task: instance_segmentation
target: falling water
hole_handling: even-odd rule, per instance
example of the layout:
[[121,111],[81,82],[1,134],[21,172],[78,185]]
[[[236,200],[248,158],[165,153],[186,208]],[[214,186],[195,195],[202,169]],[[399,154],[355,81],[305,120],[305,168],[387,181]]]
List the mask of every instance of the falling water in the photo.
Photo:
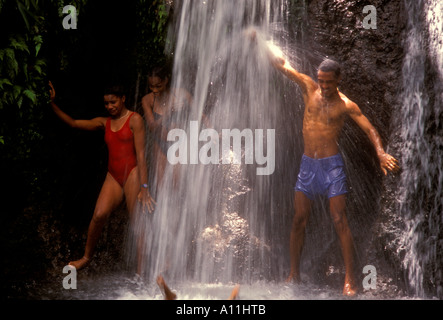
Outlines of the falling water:
[[[272,233],[285,223],[275,198],[284,196],[278,193],[275,157],[281,117],[281,101],[273,70],[267,58],[264,44],[272,39],[259,36],[253,40],[250,35],[252,25],[261,34],[270,35],[281,26],[287,5],[284,1],[252,1],[210,1],[176,1],[175,23],[170,33],[175,36],[173,82],[173,87],[185,88],[192,94],[194,101],[189,114],[180,115],[180,127],[186,132],[188,140],[188,163],[180,165],[178,182],[175,186],[171,179],[174,168],[170,165],[157,196],[157,208],[154,216],[146,221],[149,235],[146,245],[147,264],[146,271],[151,277],[163,272],[171,279],[221,283],[257,280],[270,277],[280,272],[280,252],[270,248],[283,239],[287,243],[286,230],[278,234]],[[198,149],[191,146],[198,137],[202,129],[212,129],[219,147],[210,150],[218,154],[210,164],[203,164],[199,157],[200,150],[207,142],[197,141]],[[232,139],[232,148],[225,148],[224,130],[237,131],[246,135],[239,150]],[[206,122],[201,121],[202,116],[206,117]]]
[[[186,88],[194,98],[190,114],[179,114],[176,119],[187,138],[187,164],[180,165],[178,184],[173,183],[173,167],[169,165],[166,177],[156,195],[157,207],[154,215],[137,224],[137,229],[146,230],[145,271],[151,282],[156,275],[162,273],[171,281],[197,283],[252,283],[263,280],[283,281],[287,277],[289,268],[289,236],[293,213],[293,189],[301,156],[303,152],[302,135],[303,102],[298,87],[279,73],[270,65],[266,50],[275,49],[286,56],[293,66],[315,77],[309,70],[315,69],[307,62],[302,25],[288,27],[288,13],[306,14],[304,1],[296,2],[263,0],[237,1],[184,1],[176,1],[174,21],[170,33],[171,51],[174,57],[173,87]],[[328,206],[324,200],[315,203],[306,233],[306,245],[303,252],[302,269],[311,280],[324,286],[328,283],[341,286],[344,275],[339,244],[329,216]],[[340,142],[347,167],[351,191],[348,210],[358,252],[365,250],[377,207],[377,188],[371,175],[362,169],[361,163],[371,158],[367,152],[355,153],[356,145],[354,137],[361,133],[346,134]],[[219,145],[219,159],[212,164],[203,165],[198,157],[208,142],[199,140],[198,148],[192,147],[192,141],[199,138],[199,131],[208,128],[213,129]],[[238,150],[234,147],[223,153],[223,130],[236,130],[245,133],[242,149]],[[259,141],[264,145],[262,156],[269,156],[265,165],[257,152]],[[271,166],[270,175],[258,175],[258,170]],[[275,162],[272,166],[269,157],[275,154]],[[251,30],[257,30],[257,36],[251,38]],[[317,54],[319,62],[322,54],[310,52],[310,56]],[[201,120],[203,115],[208,119],[208,124]],[[291,15],[290,19],[295,20],[301,17]]]
[[[270,155],[275,146],[275,171],[268,175],[257,175],[257,170],[266,166],[244,143],[240,151],[235,148],[219,153],[219,161],[213,165],[189,164],[194,154],[188,154],[188,164],[179,165],[178,183],[174,185],[172,167],[168,167],[163,183],[155,193],[157,204],[154,215],[143,215],[132,230],[137,234],[143,230],[146,236],[143,250],[145,279],[126,277],[122,273],[91,276],[80,274],[81,289],[74,292],[61,289],[59,281],[53,293],[50,288],[38,293],[38,298],[121,299],[162,299],[154,280],[158,274],[163,273],[181,299],[226,299],[234,282],[242,283],[242,297],[252,299],[333,299],[341,297],[340,290],[329,290],[323,282],[320,289],[309,286],[294,287],[282,284],[289,270],[288,242],[293,210],[293,188],[302,151],[301,126],[303,104],[297,87],[271,67],[265,53],[270,44],[277,44],[289,58],[292,65],[304,71],[313,70],[293,40],[303,41],[305,33],[288,35],[288,20],[305,19],[295,16],[287,17],[292,5],[299,4],[295,11],[304,15],[305,1],[263,0],[177,0],[169,39],[174,57],[173,86],[187,89],[194,97],[190,115],[181,114],[178,120],[190,143],[195,138],[194,125],[198,124],[197,134],[208,127],[218,134],[221,151],[223,129],[251,132],[254,152],[258,140],[264,144],[263,155]],[[402,111],[395,119],[399,122],[402,172],[396,197],[397,206],[390,216],[390,223],[402,226],[392,231],[411,289],[419,296],[443,296],[442,274],[443,172],[442,168],[443,134],[442,122],[443,92],[442,4],[440,0],[419,1],[405,0],[408,21],[403,72]],[[361,165],[368,154],[354,142],[354,132],[340,141],[347,167],[350,189],[348,211],[359,253],[367,241],[377,214],[378,191],[373,179],[369,180],[372,171]],[[333,228],[327,220],[327,209],[314,207],[310,222],[316,226],[308,229],[302,269],[317,278],[335,274],[337,269],[331,256],[341,257]],[[128,259],[134,263],[136,244],[128,241]],[[257,31],[257,41],[251,41],[251,26]],[[199,141],[197,151],[206,145],[207,141]],[[274,130],[276,140],[269,139],[273,133],[267,129]],[[208,125],[202,121],[203,113],[208,119]],[[252,164],[245,163],[252,153]],[[149,179],[156,182],[155,172]],[[379,261],[361,261],[366,264]]]
[[440,0],[420,1],[405,1],[408,16],[407,35],[405,42],[406,54],[404,58],[403,73],[403,108],[400,115],[401,119],[402,160],[403,170],[398,197],[399,210],[406,224],[405,231],[399,247],[404,253],[403,265],[407,273],[407,278],[412,291],[420,297],[433,296],[443,297],[442,253],[443,249],[443,214],[443,153],[443,50],[443,6]]

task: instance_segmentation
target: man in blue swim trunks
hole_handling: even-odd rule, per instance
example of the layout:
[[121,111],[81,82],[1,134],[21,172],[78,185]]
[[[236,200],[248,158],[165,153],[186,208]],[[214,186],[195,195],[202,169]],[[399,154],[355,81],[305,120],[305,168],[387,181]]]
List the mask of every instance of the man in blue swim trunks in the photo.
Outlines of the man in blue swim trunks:
[[340,67],[337,62],[327,59],[319,66],[318,75],[318,83],[308,76],[299,72],[289,65],[284,59],[271,55],[271,60],[274,66],[301,88],[305,106],[303,125],[304,153],[301,163],[300,170],[295,188],[295,213],[291,232],[290,247],[291,272],[287,281],[300,282],[299,264],[304,240],[305,229],[311,210],[311,202],[317,194],[327,195],[329,199],[330,213],[340,242],[346,270],[343,294],[351,296],[356,293],[356,283],[353,272],[354,262],[353,254],[354,244],[346,216],[346,196],[347,190],[343,159],[339,153],[337,139],[347,117],[352,118],[368,136],[375,148],[380,162],[380,166],[385,175],[389,171],[396,172],[399,168],[398,161],[393,157],[385,152],[379,135],[377,131],[362,113],[358,106],[338,90],[338,86],[340,79]]

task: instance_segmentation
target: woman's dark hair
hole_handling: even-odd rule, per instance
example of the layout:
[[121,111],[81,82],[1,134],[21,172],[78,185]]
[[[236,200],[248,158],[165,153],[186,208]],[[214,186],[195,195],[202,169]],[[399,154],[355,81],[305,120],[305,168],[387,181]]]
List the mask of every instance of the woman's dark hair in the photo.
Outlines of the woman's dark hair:
[[121,85],[111,85],[106,87],[105,88],[103,94],[106,95],[114,95],[121,98],[121,97],[126,96],[126,92],[125,88]]
[[329,59],[325,59],[320,65],[318,69],[321,71],[326,72],[334,72],[334,73],[337,79],[340,76],[341,72],[341,67],[339,63],[333,60]]
[[163,65],[161,66],[156,66],[151,69],[148,73],[148,77],[157,77],[163,80],[167,78],[170,79],[171,77],[171,73],[170,69],[168,65]]

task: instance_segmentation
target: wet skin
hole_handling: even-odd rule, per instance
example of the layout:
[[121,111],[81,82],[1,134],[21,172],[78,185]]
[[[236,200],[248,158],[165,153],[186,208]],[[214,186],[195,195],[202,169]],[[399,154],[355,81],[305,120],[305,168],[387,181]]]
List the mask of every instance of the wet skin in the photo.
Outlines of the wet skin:
[[[94,211],[89,227],[87,240],[84,255],[81,259],[68,263],[79,270],[85,267],[90,263],[95,248],[105,223],[110,215],[125,198],[131,221],[135,218],[135,207],[137,202],[140,202],[143,210],[153,213],[155,202],[147,188],[140,188],[141,184],[148,184],[147,167],[145,159],[145,131],[143,118],[135,112],[129,121],[129,126],[134,136],[134,144],[137,161],[137,165],[130,173],[123,187],[115,180],[109,172],[107,174],[98,197]],[[80,120],[74,119],[61,110],[55,103],[55,90],[51,82],[50,87],[51,106],[53,110],[60,119],[73,128],[90,131],[99,130],[105,130],[107,119],[106,117],[99,117],[89,120]],[[122,128],[131,113],[125,106],[125,97],[119,97],[112,94],[108,94],[104,96],[104,105],[109,113],[111,120],[110,122],[112,131],[117,131]],[[139,244],[143,240],[139,238]]]
[[[379,134],[369,121],[362,113],[358,106],[338,90],[340,79],[334,72],[326,72],[319,70],[318,75],[318,82],[292,68],[284,59],[270,56],[273,65],[290,79],[300,86],[303,96],[305,107],[303,123],[304,154],[311,158],[318,159],[329,157],[340,153],[337,140],[347,118],[351,118],[366,133],[377,152],[381,169],[386,176],[388,171],[396,172],[399,168],[398,161],[384,151]],[[330,214],[336,231],[339,238],[346,270],[345,281],[343,295],[354,296],[357,290],[357,285],[354,274],[354,243],[346,215],[346,195],[340,195],[329,199]],[[295,210],[291,232],[290,243],[290,251],[291,271],[287,281],[300,282],[300,259],[304,241],[305,229],[311,210],[312,201],[302,192],[296,192],[294,196]]]

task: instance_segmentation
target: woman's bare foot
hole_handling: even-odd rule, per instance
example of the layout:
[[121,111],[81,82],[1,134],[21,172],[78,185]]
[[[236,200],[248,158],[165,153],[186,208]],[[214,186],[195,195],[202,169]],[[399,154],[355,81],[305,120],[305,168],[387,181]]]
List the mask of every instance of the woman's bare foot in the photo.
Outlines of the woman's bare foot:
[[86,267],[90,263],[90,259],[84,256],[80,259],[75,261],[68,262],[70,263],[68,264],[76,268],[76,270],[80,270]]

